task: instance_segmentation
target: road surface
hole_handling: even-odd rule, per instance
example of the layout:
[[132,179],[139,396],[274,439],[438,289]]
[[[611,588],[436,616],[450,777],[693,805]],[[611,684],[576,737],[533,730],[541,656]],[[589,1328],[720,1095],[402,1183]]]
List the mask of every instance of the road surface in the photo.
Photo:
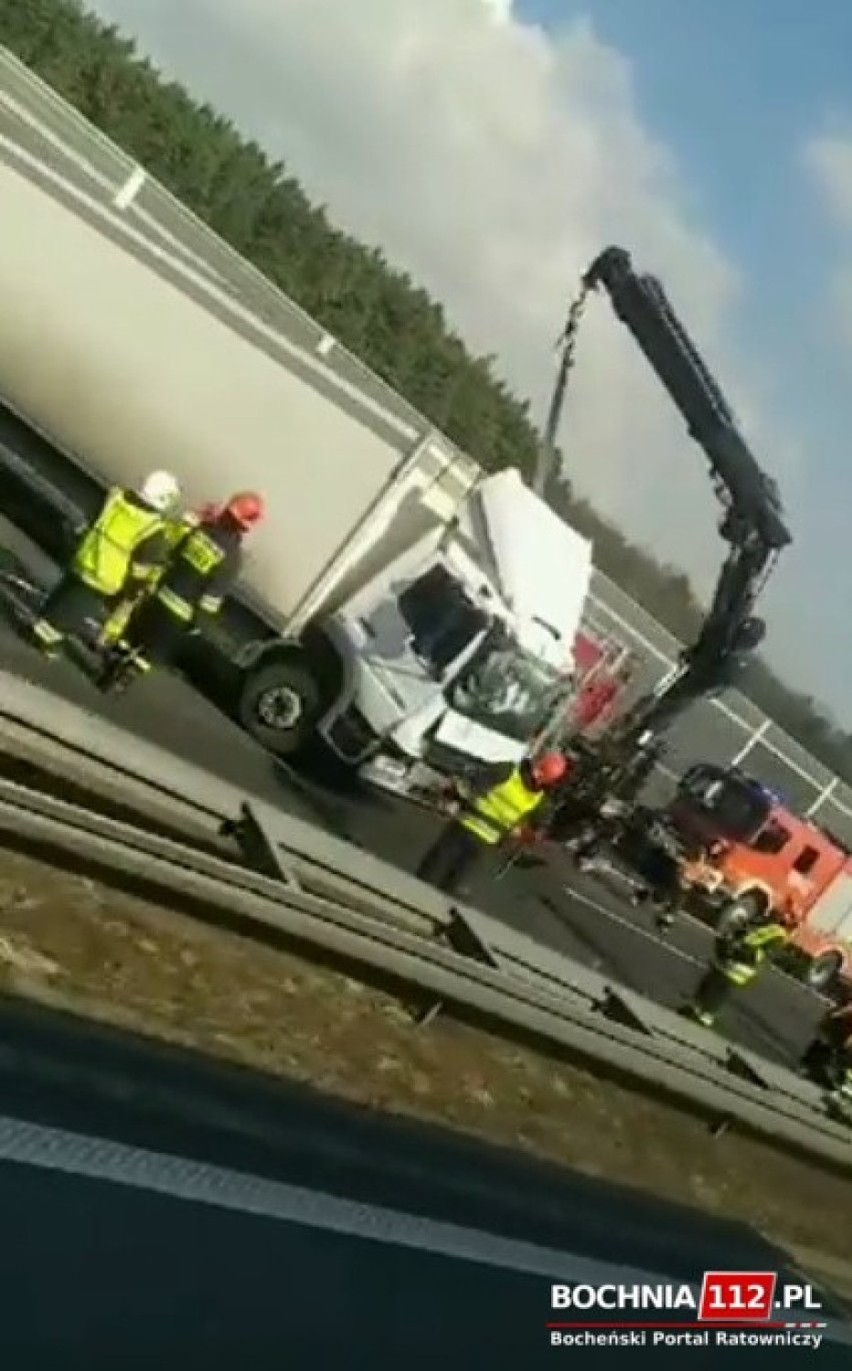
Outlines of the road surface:
[[[412,871],[437,828],[434,818],[415,807],[344,784],[338,774],[326,781],[307,779],[277,765],[239,729],[176,677],[154,676],[123,699],[105,701],[71,662],[46,663],[12,628],[8,619],[0,618],[0,667],[42,686],[259,796],[348,840],[395,865]],[[472,902],[548,946],[671,1008],[679,1007],[696,983],[710,953],[710,933],[691,921],[685,921],[665,940],[657,935],[648,916],[632,909],[600,881],[555,867],[511,871],[503,880],[479,883]],[[821,1008],[818,998],[791,980],[770,971],[731,1009],[726,1025],[731,1037],[742,1045],[780,1062],[793,1063],[810,1035]],[[0,546],[26,566],[27,575],[44,583],[55,573],[13,527],[0,523]],[[7,583],[7,593],[14,593],[14,580]]]

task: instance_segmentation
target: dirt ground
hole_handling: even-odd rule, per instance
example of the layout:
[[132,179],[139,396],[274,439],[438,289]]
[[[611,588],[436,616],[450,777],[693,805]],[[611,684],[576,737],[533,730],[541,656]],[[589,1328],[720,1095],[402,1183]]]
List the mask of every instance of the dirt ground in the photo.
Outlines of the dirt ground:
[[399,1003],[382,993],[290,955],[208,927],[188,917],[11,853],[0,856],[0,989],[37,998],[58,996],[79,1012],[304,1082],[374,1107],[444,1124],[719,1214],[746,1219],[796,1252],[804,1249],[839,1292],[852,1294],[852,1273],[837,1262],[851,1258],[847,1224],[836,1220],[852,1214],[852,1185],[754,1141],[730,1135],[714,1140],[702,1125],[669,1107],[597,1079],[589,1073],[441,1018],[418,1032]]

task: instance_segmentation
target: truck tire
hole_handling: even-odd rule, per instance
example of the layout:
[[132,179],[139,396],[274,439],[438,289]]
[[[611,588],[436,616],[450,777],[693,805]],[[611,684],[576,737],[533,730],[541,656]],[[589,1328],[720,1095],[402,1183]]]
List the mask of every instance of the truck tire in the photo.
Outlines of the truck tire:
[[840,951],[826,951],[808,961],[804,976],[807,985],[812,989],[820,991],[830,991],[837,980],[844,966],[844,959]]
[[320,713],[320,690],[312,674],[304,662],[295,658],[281,658],[261,667],[248,678],[243,687],[238,706],[238,719],[243,728],[263,746],[279,757],[293,757],[306,750],[313,738],[313,730]]

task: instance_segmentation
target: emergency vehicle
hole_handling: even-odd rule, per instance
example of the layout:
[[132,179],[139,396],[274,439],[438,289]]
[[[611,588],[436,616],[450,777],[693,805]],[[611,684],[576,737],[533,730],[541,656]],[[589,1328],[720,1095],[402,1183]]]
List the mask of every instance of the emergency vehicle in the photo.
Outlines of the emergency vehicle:
[[739,770],[702,763],[685,772],[666,817],[681,843],[680,880],[682,888],[712,915],[718,926],[749,920],[769,911],[780,915],[793,930],[792,955],[796,969],[813,988],[830,989],[852,981],[852,854],[835,836],[792,811],[770,788]]

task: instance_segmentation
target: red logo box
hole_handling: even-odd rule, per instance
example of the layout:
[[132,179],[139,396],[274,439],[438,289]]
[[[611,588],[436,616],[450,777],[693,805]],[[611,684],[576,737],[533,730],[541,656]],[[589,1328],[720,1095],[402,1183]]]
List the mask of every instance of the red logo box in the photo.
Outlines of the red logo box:
[[754,1322],[771,1320],[773,1311],[777,1274],[772,1272],[749,1272],[716,1271],[704,1273],[698,1316],[700,1321],[714,1322]]

